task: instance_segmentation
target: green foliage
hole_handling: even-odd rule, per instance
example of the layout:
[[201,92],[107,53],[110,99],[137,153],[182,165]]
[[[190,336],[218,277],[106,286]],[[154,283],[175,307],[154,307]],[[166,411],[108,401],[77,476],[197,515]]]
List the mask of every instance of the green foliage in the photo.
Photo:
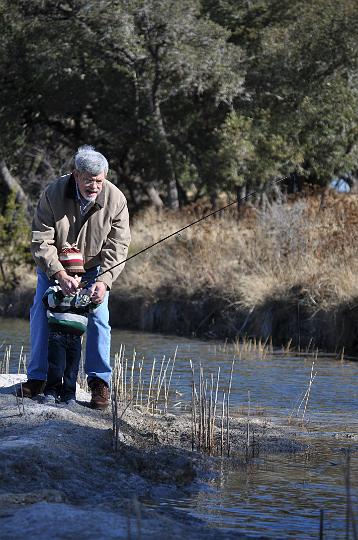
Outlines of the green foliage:
[[[216,103],[229,102],[240,92],[242,80],[239,63],[239,49],[227,43],[229,32],[200,14],[200,3],[194,0],[175,2],[171,0],[137,0],[129,2],[119,2],[111,12],[103,11],[102,15],[106,29],[102,44],[106,50],[113,49],[112,58],[122,65],[132,83],[134,99],[133,112],[136,128],[135,132],[136,138],[132,143],[132,155],[131,168],[138,176],[144,173],[146,180],[160,188],[175,177],[175,184],[185,173],[185,163],[188,158],[186,150],[177,146],[177,139],[182,137],[179,116],[171,113],[182,106],[183,101],[188,104],[208,91],[212,94]],[[193,110],[190,106],[186,112],[189,122]],[[95,25],[89,18],[89,23],[93,29]],[[93,16],[98,17],[97,11]]]
[[4,213],[0,215],[0,286],[4,289],[10,289],[15,288],[19,281],[20,274],[23,269],[24,265],[30,264],[31,258],[29,249],[30,243],[30,228],[25,216],[23,208],[16,201],[16,196],[15,192],[11,192],[8,197],[5,208]]
[[285,129],[272,131],[272,119],[268,111],[263,111],[261,117],[253,119],[234,112],[227,116],[225,123],[221,130],[221,144],[220,149],[221,165],[223,172],[232,185],[238,186],[249,183],[257,188],[276,177],[286,175],[298,168],[303,158],[289,139],[285,138]]
[[[258,184],[275,176],[295,171],[315,182],[326,184],[334,175],[358,169],[357,141],[357,104],[358,44],[355,37],[358,31],[358,19],[355,0],[336,2],[332,0],[256,0],[240,5],[234,0],[203,0],[204,7],[217,22],[231,29],[233,42],[241,45],[246,51],[245,63],[246,77],[244,84],[245,92],[235,101],[235,112],[227,118],[221,130],[221,154],[223,162],[223,168],[232,180],[239,183],[247,181],[247,175],[252,176]],[[250,153],[246,154],[249,141]]]
[[336,174],[357,169],[358,153],[357,143],[358,129],[356,112],[358,107],[358,93],[356,87],[348,85],[346,80],[338,76],[334,80],[327,81],[325,86],[321,88],[320,93],[304,97],[299,108],[299,125],[301,133],[300,141],[305,159],[312,173],[318,179],[324,183]]
[[326,184],[332,176],[358,169],[357,141],[358,17],[355,0],[251,0],[247,2],[232,0],[124,0],[89,2],[85,0],[48,0],[20,1],[0,0],[0,68],[3,76],[0,88],[0,153],[13,172],[22,178],[25,191],[34,195],[33,183],[46,181],[59,172],[68,172],[71,156],[79,144],[90,143],[108,155],[114,172],[113,181],[123,185],[133,204],[140,206],[146,203],[148,186],[154,186],[164,200],[177,188],[183,200],[231,190],[246,183],[262,186],[273,178],[295,171],[315,182]]

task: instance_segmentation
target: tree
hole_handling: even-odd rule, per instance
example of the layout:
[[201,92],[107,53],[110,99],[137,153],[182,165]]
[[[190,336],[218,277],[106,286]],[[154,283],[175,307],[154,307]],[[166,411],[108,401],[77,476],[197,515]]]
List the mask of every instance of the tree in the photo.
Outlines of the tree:
[[[106,56],[125,68],[132,82],[133,93],[135,100],[136,133],[139,141],[133,149],[136,159],[139,172],[145,171],[150,185],[157,185],[164,182],[167,187],[167,204],[172,208],[179,207],[178,180],[175,163],[176,149],[172,138],[173,127],[166,122],[165,111],[167,106],[176,107],[177,102],[186,97],[199,95],[210,89],[215,95],[217,102],[224,101],[229,103],[241,90],[240,52],[236,47],[226,44],[229,34],[221,27],[200,14],[200,3],[195,0],[185,0],[179,3],[172,0],[140,0],[132,1],[122,0],[111,4],[112,9],[108,10],[109,2],[101,2],[92,13],[98,18],[98,8],[104,29],[101,42],[106,52]],[[85,23],[91,28],[91,33],[96,34],[94,23],[87,14]]]
[[0,67],[3,83],[0,87],[0,155],[13,175],[21,179],[24,192],[36,198],[44,182],[59,172],[68,172],[74,149],[81,144],[91,142],[108,156],[113,170],[112,181],[124,184],[132,206],[141,207],[150,199],[158,205],[165,203],[174,208],[196,197],[208,195],[214,200],[218,192],[231,191],[250,182],[263,187],[272,178],[294,172],[314,182],[327,183],[331,176],[357,169],[357,14],[354,0],[337,3],[332,0],[251,0],[247,2],[232,0],[100,0],[94,3],[83,0],[40,0],[11,2],[0,0]]
[[[188,162],[188,156],[182,156],[183,146],[178,153],[176,123],[180,120],[171,111],[181,106],[181,102],[191,102],[187,115],[195,106],[195,100],[206,92],[210,94],[212,107],[216,108],[221,103],[229,104],[241,90],[242,75],[240,48],[227,44],[230,33],[201,14],[201,6],[199,0],[185,0],[179,3],[172,0],[126,0],[90,2],[67,0],[60,2],[49,0],[20,1],[15,4],[2,0],[2,21],[7,28],[3,40],[7,56],[2,59],[3,70],[7,72],[7,86],[0,91],[0,102],[4,104],[2,119],[14,115],[13,124],[21,127],[19,148],[27,147],[34,156],[30,163],[31,170],[38,157],[52,155],[59,167],[69,148],[93,140],[109,154],[135,198],[133,184],[152,194],[165,187],[167,204],[172,207],[178,207],[179,192],[183,193],[180,162]],[[21,52],[19,62],[13,62],[17,50]],[[12,95],[16,95],[17,107],[7,106],[15,102]],[[36,147],[41,139],[41,148]]]
[[11,192],[8,197],[4,212],[0,217],[0,280],[4,289],[13,289],[19,282],[20,274],[23,267],[31,262],[31,258],[29,250],[30,240],[30,229],[22,205],[16,202],[16,192]]
[[[243,167],[251,175],[253,170],[260,181],[295,170],[313,182],[328,183],[333,174],[346,172],[357,166],[357,93],[356,89],[358,48],[356,39],[358,24],[355,0],[338,3],[331,0],[298,1],[254,0],[249,3],[237,5],[233,0],[205,0],[204,5],[214,20],[229,27],[232,32],[232,40],[246,49],[246,67],[245,92],[235,100],[235,112],[239,119],[228,118],[223,137],[224,146],[232,136],[231,148],[238,144],[238,139],[241,135],[254,146],[248,160],[239,153],[237,174],[242,177]],[[241,133],[245,125],[245,134]]]

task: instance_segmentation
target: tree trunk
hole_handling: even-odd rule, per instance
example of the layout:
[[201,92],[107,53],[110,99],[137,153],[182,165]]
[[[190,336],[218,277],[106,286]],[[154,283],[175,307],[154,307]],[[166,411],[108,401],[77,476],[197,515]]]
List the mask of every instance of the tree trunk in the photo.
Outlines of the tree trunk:
[[239,186],[238,185],[236,189],[237,201],[239,207],[245,200],[247,193],[246,184]]
[[188,204],[189,202],[188,196],[185,190],[182,186],[178,180],[176,182],[178,193],[180,207],[182,207]]
[[163,150],[164,165],[165,175],[164,180],[167,186],[167,205],[172,209],[179,209],[179,195],[171,153],[170,144],[168,140],[163,120],[161,113],[159,101],[155,101],[153,109],[153,113],[159,136],[161,145]]
[[270,197],[271,199],[276,201],[277,203],[282,204],[284,199],[284,197],[281,186],[280,186],[277,184],[273,184],[270,190],[272,193],[272,197]]
[[148,195],[151,201],[156,208],[162,208],[163,206],[163,202],[159,195],[158,191],[156,189],[153,184],[150,184],[146,189]]
[[27,216],[30,218],[32,207],[28,197],[25,193],[23,189],[15,177],[11,175],[10,171],[8,169],[4,160],[0,160],[0,182],[9,192],[14,191],[16,194],[16,202],[24,207]]
[[210,195],[210,199],[211,207],[212,211],[216,211],[218,207],[217,201],[218,199],[217,192],[211,192]]

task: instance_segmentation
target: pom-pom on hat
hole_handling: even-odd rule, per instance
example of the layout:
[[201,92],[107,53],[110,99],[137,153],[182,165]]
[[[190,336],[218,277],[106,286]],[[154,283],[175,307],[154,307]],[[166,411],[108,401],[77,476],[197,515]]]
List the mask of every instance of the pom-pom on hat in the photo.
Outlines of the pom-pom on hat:
[[74,274],[82,274],[85,272],[84,265],[83,257],[80,251],[75,244],[71,245],[66,243],[61,250],[58,255],[59,261],[63,266],[67,273]]

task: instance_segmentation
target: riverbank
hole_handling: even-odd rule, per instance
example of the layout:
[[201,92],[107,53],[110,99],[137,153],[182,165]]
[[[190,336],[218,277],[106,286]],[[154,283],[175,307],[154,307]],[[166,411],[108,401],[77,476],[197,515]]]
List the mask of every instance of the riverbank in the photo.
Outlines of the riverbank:
[[[276,347],[286,346],[288,342],[300,349],[321,350],[336,353],[339,358],[343,352],[358,357],[358,263],[356,255],[356,223],[358,212],[358,199],[356,195],[328,193],[324,194],[312,194],[294,199],[282,204],[276,203],[260,211],[248,205],[238,217],[233,211],[206,220],[130,261],[111,293],[111,324],[117,328],[208,338],[235,339],[246,336],[272,340]],[[133,239],[129,255],[133,254],[185,225],[200,215],[193,212],[177,214],[149,210],[137,218],[132,227]],[[1,294],[1,316],[27,317],[35,285],[34,275],[26,277],[16,291],[10,295]]]
[[[18,537],[20,524],[23,535],[44,539],[51,535],[53,539],[78,538],[84,540],[98,538],[165,538],[226,539],[247,537],[212,527],[180,510],[161,508],[161,500],[187,497],[201,490],[210,490],[208,481],[217,474],[217,460],[191,450],[191,425],[188,415],[175,416],[171,414],[152,415],[140,409],[121,406],[119,448],[116,453],[113,448],[111,411],[94,411],[88,407],[89,395],[81,389],[78,393],[78,403],[70,408],[64,405],[46,405],[41,403],[41,398],[19,402],[12,393],[14,382],[23,376],[0,375],[0,423],[1,427],[0,448],[0,489],[2,536],[4,540]],[[255,433],[255,442],[262,455],[280,452],[295,453],[305,451],[306,445],[297,440],[297,428],[277,426],[266,419],[251,417],[252,429]],[[231,448],[237,467],[245,467],[246,417],[231,418]]]

